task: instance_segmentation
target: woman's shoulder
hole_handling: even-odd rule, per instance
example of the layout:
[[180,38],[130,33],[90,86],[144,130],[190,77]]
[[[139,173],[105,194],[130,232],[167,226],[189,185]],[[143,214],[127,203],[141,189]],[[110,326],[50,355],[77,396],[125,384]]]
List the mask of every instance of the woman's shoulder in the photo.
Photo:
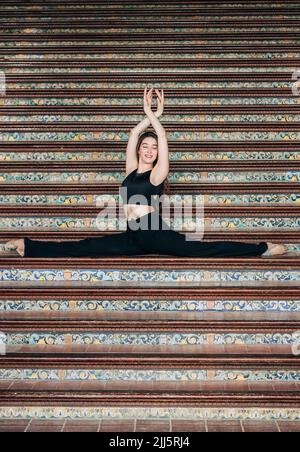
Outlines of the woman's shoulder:
[[137,168],[135,169],[134,170],[127,173],[126,173],[125,177],[123,181],[123,183],[137,172]]

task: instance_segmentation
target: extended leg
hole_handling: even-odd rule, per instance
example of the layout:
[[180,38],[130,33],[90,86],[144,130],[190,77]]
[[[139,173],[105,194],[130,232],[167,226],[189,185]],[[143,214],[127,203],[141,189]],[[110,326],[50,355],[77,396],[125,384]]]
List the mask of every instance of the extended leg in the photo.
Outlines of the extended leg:
[[137,255],[146,254],[145,250],[141,250],[138,246],[133,243],[128,232],[103,237],[87,239],[79,241],[51,242],[35,241],[25,238],[25,257],[38,257],[45,258],[68,257],[94,257],[132,255]]
[[260,245],[238,242],[226,242],[222,241],[218,242],[187,241],[185,235],[171,230],[161,231],[140,231],[138,236],[139,240],[139,246],[145,250],[161,254],[163,254],[184,257],[239,257],[260,256],[267,251],[268,247],[267,243],[263,242],[259,244]]

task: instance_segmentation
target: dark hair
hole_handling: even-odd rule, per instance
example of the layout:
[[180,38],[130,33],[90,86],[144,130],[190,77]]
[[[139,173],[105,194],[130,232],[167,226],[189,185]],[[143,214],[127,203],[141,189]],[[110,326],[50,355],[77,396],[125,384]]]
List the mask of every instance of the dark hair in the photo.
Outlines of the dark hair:
[[[158,137],[156,133],[151,131],[149,131],[142,133],[139,137],[139,138],[136,150],[137,156],[139,160],[139,150],[144,139],[148,137],[152,137],[153,138],[158,142]],[[169,195],[170,193],[170,188],[168,180],[168,177],[164,182],[163,190],[163,194]],[[157,158],[154,163],[154,167],[157,164],[158,158]]]

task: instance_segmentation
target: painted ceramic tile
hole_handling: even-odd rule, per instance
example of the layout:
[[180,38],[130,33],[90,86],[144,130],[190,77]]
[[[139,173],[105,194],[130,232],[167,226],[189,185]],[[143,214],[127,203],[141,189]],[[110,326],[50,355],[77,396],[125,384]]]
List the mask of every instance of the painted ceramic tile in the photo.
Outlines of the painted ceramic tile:
[[[168,132],[168,140],[177,142],[198,141],[243,141],[241,142],[250,141],[296,141],[300,140],[300,132],[293,131],[285,132],[262,132],[258,131],[222,132],[187,132],[182,131],[178,132]],[[0,132],[0,142],[6,143],[13,142],[23,142],[37,141],[41,142],[50,141],[58,142],[62,141],[66,142],[101,141],[128,141],[128,134],[124,132],[81,132],[72,131],[68,132]]]
[[228,371],[218,370],[213,370],[209,371],[205,370],[183,370],[179,369],[174,371],[166,370],[161,371],[157,370],[111,370],[95,369],[91,370],[83,369],[71,369],[67,370],[47,369],[0,369],[0,381],[9,380],[52,381],[105,381],[128,382],[136,381],[159,382],[215,382],[219,381],[232,382],[238,381],[255,382],[297,382],[300,378],[300,373],[297,371],[290,371],[281,369],[274,371],[270,370],[254,371],[232,370]]
[[[118,196],[112,194],[103,196],[103,198],[96,195],[45,195],[41,194],[33,195],[0,195],[0,205],[22,205],[35,206],[39,205],[58,206],[96,206],[98,198],[106,202],[118,202]],[[224,207],[241,206],[247,205],[252,206],[269,205],[291,205],[298,206],[300,203],[300,194],[295,193],[288,194],[263,194],[241,195],[230,194],[210,195],[204,195],[205,206],[220,206]],[[174,195],[170,197],[171,203],[180,203],[185,206],[191,206],[196,204],[195,196],[186,197],[184,198],[179,195]]]
[[233,286],[238,282],[249,286],[256,285],[258,281],[263,282],[290,285],[294,284],[300,280],[300,271],[286,269],[268,270],[257,270],[253,269],[245,270],[183,270],[111,270],[107,269],[103,270],[96,269],[82,270],[76,270],[68,269],[64,270],[56,269],[51,270],[37,269],[8,269],[2,268],[0,271],[0,280],[3,287],[15,287],[20,286],[33,287],[42,285],[46,287],[55,284],[56,287],[63,286],[68,282],[73,287],[77,286],[84,287],[108,287],[112,285],[115,287],[129,287],[133,286],[154,287],[168,287],[171,285],[175,287],[187,286],[198,287],[205,283]]
[[[169,178],[169,182],[174,184],[201,183],[218,183],[222,184],[227,183],[266,183],[270,182],[274,183],[289,182],[291,183],[300,181],[300,172],[296,171],[280,172],[268,172],[264,171],[256,172],[243,172],[238,171],[234,172],[171,172]],[[89,172],[72,172],[68,173],[64,172],[53,172],[49,173],[36,171],[38,172],[6,173],[0,173],[0,184],[21,184],[25,183],[40,184],[75,184],[86,183],[120,184],[125,177],[125,173],[121,172],[103,172],[99,173]]]
[[[203,73],[250,73],[286,73],[292,75],[295,70],[292,59],[290,64],[286,66],[263,66],[260,62],[255,66],[251,65],[247,66],[246,63],[241,67],[228,67],[228,62],[225,66],[219,65],[218,67],[208,66],[202,61],[195,62],[195,67],[190,66],[186,67],[184,63],[178,62],[178,67],[171,67],[166,65],[165,67],[158,66],[146,67],[145,68],[141,62],[141,67],[121,67],[117,66],[110,69],[103,67],[93,67],[93,62],[91,59],[88,68],[78,69],[80,68],[62,68],[58,69],[44,68],[36,68],[34,72],[32,69],[27,69],[27,73],[46,73],[86,73],[90,72],[95,73],[111,75],[112,74],[119,75],[134,74],[139,73],[143,74],[147,73],[157,75],[159,75],[163,72],[173,74],[185,74],[190,73],[200,78]],[[23,68],[21,73],[24,73]]]
[[[84,10],[88,9],[99,10],[120,9],[120,11],[145,9],[145,5],[148,10],[157,10],[157,4],[133,4],[108,4],[104,6],[103,4],[94,4],[84,5]],[[61,4],[55,5],[55,8],[51,5],[46,4],[42,6],[29,4],[24,6],[25,10],[30,11],[37,11],[42,10],[44,11],[60,10],[64,11],[69,10],[79,10],[83,8],[83,4],[75,5]],[[235,2],[222,2],[222,8],[241,8],[245,7],[245,3]],[[193,11],[194,5],[186,3],[176,3],[176,9],[180,9],[188,11]],[[18,10],[20,6],[16,6],[9,4],[1,6],[1,11]],[[276,8],[285,6],[286,9],[293,8],[293,4],[279,3],[273,3],[269,5]],[[248,5],[253,8],[264,7],[267,5],[262,2],[255,2]],[[173,5],[168,3],[161,2],[165,10],[172,9]],[[216,8],[218,10],[214,4],[204,5],[200,7],[202,8],[209,7],[209,10]]]
[[288,312],[292,313],[300,312],[300,300],[295,299],[291,300],[233,300],[229,299],[223,300],[177,300],[128,299],[116,300],[75,300],[65,299],[43,300],[0,300],[0,312],[6,313],[13,312],[71,312],[75,311],[84,312],[175,312],[222,312],[226,313],[237,312],[276,312],[283,313]]
[[[77,162],[88,161],[95,162],[102,161],[117,162],[121,161],[125,163],[126,156],[126,152],[101,152],[93,151],[89,152],[88,150],[75,152],[29,152],[2,151],[0,149],[0,162],[20,162],[35,161],[39,162],[50,161],[69,162],[67,161]],[[209,160],[214,161],[247,161],[251,160],[260,161],[288,161],[286,160],[295,161],[300,160],[300,151],[265,152],[261,151],[219,152],[193,152],[189,151],[183,152],[174,152],[170,151],[170,160],[173,162],[205,161]]]
[[199,333],[189,334],[185,334],[177,332],[171,333],[149,333],[145,332],[141,333],[108,333],[101,331],[101,333],[54,333],[42,332],[30,333],[22,332],[5,334],[5,343],[10,346],[21,345],[64,345],[68,344],[79,345],[103,345],[136,346],[162,346],[160,345],[175,346],[214,345],[292,345],[294,344],[294,336],[290,333],[257,333],[249,334],[227,333],[203,334]]
[[[41,230],[62,231],[66,230],[73,231],[125,231],[127,227],[126,219],[110,218],[97,219],[96,216],[92,217],[77,218],[71,217],[54,217],[0,217],[0,231],[15,230],[25,230],[30,231]],[[194,232],[196,227],[205,229],[205,231],[221,231],[266,230],[290,230],[292,229],[299,230],[300,226],[300,217],[274,218],[208,218],[206,224],[200,219],[195,219],[194,217],[186,218],[180,219],[176,219],[166,220],[166,223],[173,229],[177,231],[188,232]]]
[[[46,99],[36,98],[29,99],[23,98],[11,98],[0,98],[0,105],[7,106],[16,106],[20,105],[33,106],[50,106],[54,105],[59,106],[72,105],[95,106],[119,106],[138,105],[142,106],[141,98],[105,98],[97,97],[89,98],[85,97],[69,98],[50,98]],[[299,99],[295,97],[284,98],[280,97],[267,97],[253,98],[249,96],[241,98],[235,97],[229,98],[215,97],[181,98],[182,105],[216,106],[235,105],[275,105],[282,106],[299,104]],[[65,82],[55,83],[12,83],[8,82],[7,87],[14,90],[23,89],[45,89],[49,90],[62,89],[90,89],[119,88],[118,84],[110,83],[74,83]],[[182,84],[178,83],[175,87],[168,86],[171,84],[164,84],[164,88],[201,88],[199,83]],[[178,99],[172,98],[169,98],[167,104],[178,107]],[[127,86],[131,88],[134,86]]]
[[[76,59],[81,59],[85,61],[95,60],[100,61],[111,61],[113,65],[114,60],[126,61],[144,59],[154,59],[166,61],[174,61],[175,59],[180,63],[180,59],[186,59],[195,60],[196,64],[204,60],[223,59],[221,60],[231,59],[246,60],[250,62],[252,59],[265,61],[276,59],[280,65],[280,59],[299,59],[300,53],[295,51],[287,52],[253,52],[249,53],[237,52],[220,52],[212,53],[198,52],[190,53],[186,52],[166,53],[153,53],[155,52],[144,53],[140,52],[124,54],[113,53],[109,54],[105,53],[80,53],[76,54]],[[70,60],[74,60],[74,55],[67,53],[49,53],[45,54],[41,53],[26,53],[10,54],[9,53],[3,56],[3,61],[12,61],[16,60],[21,61],[25,61]]]
[[[58,41],[45,39],[44,41],[34,42],[27,40],[12,42],[8,41],[2,43],[3,47],[9,48],[20,48],[20,50],[24,47],[41,47],[50,48],[57,45],[68,46],[74,46],[74,47],[82,45],[89,47],[99,45],[99,40],[77,40],[75,36],[73,40],[64,40]],[[161,40],[148,40],[138,39],[139,46],[156,46],[158,47],[168,45],[173,45],[196,46],[203,45],[201,46],[216,45],[221,46],[225,45],[232,46],[236,45],[236,40],[232,39],[228,39],[220,40],[212,38],[208,40],[203,39],[199,40],[195,39],[169,40],[159,39]],[[271,38],[258,40],[250,37],[247,39],[239,39],[239,45],[248,45],[253,46],[258,44],[262,45],[262,44],[274,46],[275,45],[280,45],[282,41],[279,39]],[[101,41],[101,45],[106,46],[125,46],[124,41],[120,41],[116,40],[105,40]],[[295,39],[286,39],[283,41],[287,44],[299,44],[299,40],[295,38]]]
[[110,419],[119,420],[129,419],[162,420],[217,420],[222,421],[245,420],[260,421],[258,420],[271,421],[300,421],[300,409],[296,409],[283,407],[279,408],[213,408],[209,407],[205,408],[156,408],[151,407],[147,408],[123,407],[105,407],[101,408],[87,407],[82,408],[78,407],[29,407],[25,406],[19,407],[0,407],[0,419],[23,419],[58,420],[89,420]]
[[[274,115],[204,115],[196,114],[194,115],[182,114],[164,115],[164,120],[166,123],[183,122],[198,125],[199,122],[212,123],[256,123],[266,123],[270,122],[283,124],[295,122],[300,122],[300,115],[286,115],[282,114]],[[78,115],[55,115],[53,114],[49,115],[45,114],[45,115],[6,116],[0,117],[0,124],[9,124],[14,123],[18,124],[31,123],[44,123],[48,124],[75,122],[79,122],[82,124],[93,122],[103,123],[107,122],[111,123],[122,123],[128,121],[128,115]],[[144,115],[130,115],[130,121],[139,123],[144,119]]]
[[[28,34],[34,34],[32,35],[40,34],[47,35],[58,34],[62,32],[65,34],[69,34],[75,36],[79,34],[89,34],[102,35],[114,33],[121,33],[124,35],[135,33],[154,33],[161,32],[161,27],[147,27],[147,24],[141,28],[136,27],[129,29],[125,29],[116,27],[112,28],[109,27],[101,30],[94,28],[73,28],[57,27],[53,28],[39,27],[31,27],[29,24],[23,28],[15,29],[11,27],[3,28],[2,33],[5,34],[19,34],[24,37]],[[269,31],[274,32],[290,32],[291,30],[296,31],[300,31],[300,27],[296,26],[291,27],[283,26],[270,27],[260,26],[253,26],[251,29],[253,33],[258,32],[265,32]],[[221,26],[209,27],[197,27],[193,28],[193,33],[203,33],[204,31],[208,33],[215,32],[225,33],[229,30]],[[176,34],[180,35],[182,33],[190,33],[190,27],[176,27],[166,27],[163,29],[165,33],[174,33],[174,37],[176,38]],[[239,27],[238,31],[232,30],[231,37],[236,33],[245,32],[249,32],[249,28],[243,27]]]

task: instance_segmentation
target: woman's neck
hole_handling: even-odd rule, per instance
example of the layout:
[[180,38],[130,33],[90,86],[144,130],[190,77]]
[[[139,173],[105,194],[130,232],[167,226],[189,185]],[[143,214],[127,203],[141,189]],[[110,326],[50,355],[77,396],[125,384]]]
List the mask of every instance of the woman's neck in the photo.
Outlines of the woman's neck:
[[151,164],[139,163],[137,171],[139,173],[143,173],[149,171],[153,169],[153,165]]

